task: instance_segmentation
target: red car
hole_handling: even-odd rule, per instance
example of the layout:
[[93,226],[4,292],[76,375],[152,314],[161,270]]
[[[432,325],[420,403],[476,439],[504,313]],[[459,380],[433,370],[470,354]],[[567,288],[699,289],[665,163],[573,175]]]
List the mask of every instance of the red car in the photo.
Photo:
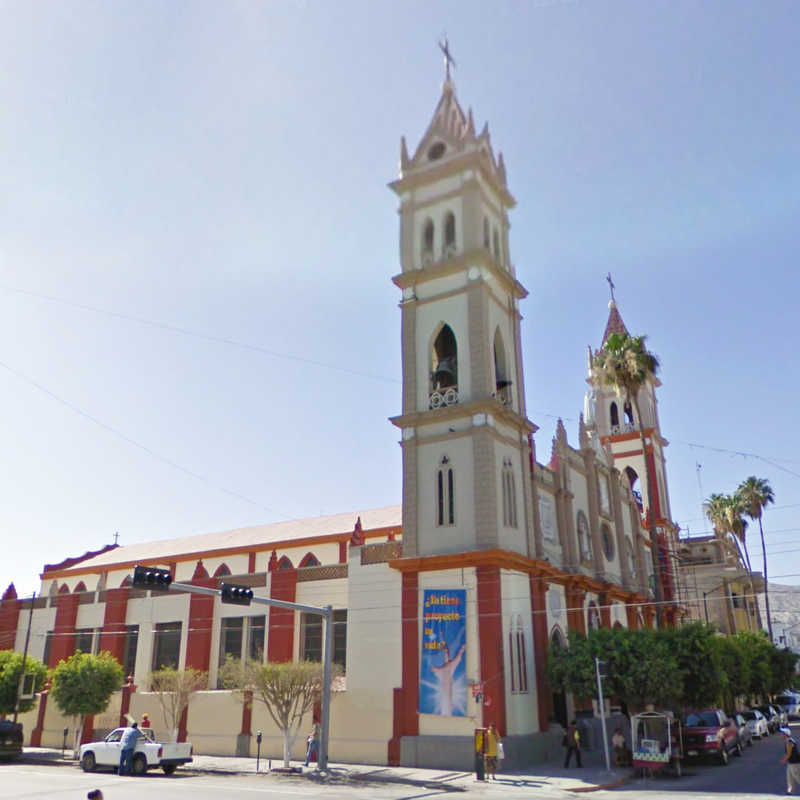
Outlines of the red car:
[[727,765],[731,751],[741,757],[742,749],[736,724],[720,709],[712,709],[689,713],[686,719],[683,738],[685,753],[686,757],[709,757],[715,759],[723,765]]

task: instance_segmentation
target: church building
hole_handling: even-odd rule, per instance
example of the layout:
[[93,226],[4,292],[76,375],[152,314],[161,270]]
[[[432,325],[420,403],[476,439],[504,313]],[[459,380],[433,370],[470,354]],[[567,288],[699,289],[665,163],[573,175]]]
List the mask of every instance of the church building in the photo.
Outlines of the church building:
[[[511,255],[509,215],[515,205],[502,154],[495,150],[486,124],[480,131],[458,101],[449,66],[431,122],[412,153],[402,139],[399,177],[390,184],[399,204],[400,268],[393,280],[401,296],[402,405],[394,418],[402,451],[402,505],[99,550],[43,568],[40,597],[20,600],[10,585],[0,604],[0,648],[22,649],[30,613],[32,622],[30,653],[53,666],[76,650],[112,652],[131,677],[108,711],[90,722],[84,741],[116,726],[123,715],[148,712],[158,730],[161,716],[147,683],[150,671],[164,665],[208,671],[208,689],[193,696],[178,732],[201,754],[255,754],[254,731],[264,730],[262,753],[276,757],[281,751],[280,736],[262,705],[247,706],[218,686],[219,667],[227,656],[260,660],[322,659],[322,632],[319,618],[274,607],[225,605],[212,596],[144,591],[130,585],[135,564],[169,567],[175,580],[215,588],[222,579],[251,586],[256,595],[335,609],[333,656],[345,672],[331,705],[331,760],[471,769],[473,729],[496,723],[510,763],[542,756],[557,734],[546,732],[574,711],[571,699],[551,692],[544,673],[550,643],[565,643],[569,630],[657,624],[648,510],[656,527],[666,624],[674,624],[678,610],[672,566],[675,528],[672,524],[654,378],[640,392],[641,421],[615,393],[597,384],[589,369],[589,389],[573,445],[560,419],[545,463],[537,460],[534,423],[527,417],[520,325],[526,290],[517,278]],[[27,744],[60,745],[64,721],[44,691],[36,709],[23,717]],[[626,330],[612,299],[605,335]],[[647,491],[646,462],[653,472],[652,497]]]

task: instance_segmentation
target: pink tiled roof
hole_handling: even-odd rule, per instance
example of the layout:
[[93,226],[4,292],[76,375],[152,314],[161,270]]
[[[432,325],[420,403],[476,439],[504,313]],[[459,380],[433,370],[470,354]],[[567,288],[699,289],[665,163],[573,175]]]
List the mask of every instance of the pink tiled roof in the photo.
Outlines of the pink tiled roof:
[[601,344],[601,348],[604,346],[609,336],[614,333],[628,335],[628,331],[622,319],[615,302],[611,301],[609,304],[609,316],[602,340]]
[[295,540],[323,537],[351,533],[360,516],[365,535],[371,530],[387,528],[399,528],[402,523],[402,507],[398,505],[369,510],[361,510],[332,515],[301,519],[171,539],[167,539],[119,547],[79,563],[65,571],[83,572],[104,570],[119,564],[165,562],[172,560],[179,560],[189,554],[199,557],[208,552],[241,548],[266,549],[279,543],[290,543]]

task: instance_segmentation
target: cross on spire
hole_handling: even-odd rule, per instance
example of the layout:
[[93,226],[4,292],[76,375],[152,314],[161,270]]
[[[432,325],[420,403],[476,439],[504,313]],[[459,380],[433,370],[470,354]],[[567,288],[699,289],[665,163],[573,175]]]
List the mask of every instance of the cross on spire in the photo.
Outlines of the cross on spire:
[[118,544],[119,537],[119,533],[115,531],[114,536],[114,544]]
[[446,81],[450,81],[451,77],[450,72],[450,66],[456,67],[456,63],[449,49],[449,42],[445,36],[442,42],[441,40],[438,45],[444,56],[446,75]]
[[611,294],[611,298],[612,302],[615,302],[615,298],[614,293],[615,285],[612,279],[611,273],[609,272],[606,277],[606,279],[609,284]]

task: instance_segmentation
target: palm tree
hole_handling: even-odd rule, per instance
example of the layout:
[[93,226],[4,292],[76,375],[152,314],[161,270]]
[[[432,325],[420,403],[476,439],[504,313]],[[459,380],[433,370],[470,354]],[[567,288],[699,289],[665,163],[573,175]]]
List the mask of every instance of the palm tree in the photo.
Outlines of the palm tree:
[[[706,515],[712,523],[715,534],[726,550],[734,550],[738,559],[747,569],[751,591],[754,595],[754,587],[745,534],[747,523],[743,518],[744,509],[739,499],[735,496],[714,493],[704,502],[704,510]],[[734,625],[732,617],[730,625]],[[748,624],[751,619],[748,614]]]
[[773,636],[768,595],[768,583],[767,562],[762,519],[763,510],[768,505],[774,503],[774,495],[771,487],[767,480],[758,478],[754,476],[750,476],[740,484],[737,490],[737,494],[743,506],[744,512],[752,520],[758,520],[759,526],[762,550],[765,602],[765,608],[770,641],[773,642]]
[[654,500],[654,481],[647,454],[643,423],[639,405],[639,393],[648,380],[654,378],[660,366],[658,358],[646,348],[644,335],[632,337],[626,333],[611,333],[593,360],[594,377],[603,385],[614,388],[617,394],[634,409],[639,431],[646,476],[648,499],[648,523],[655,582],[655,596],[659,627],[662,623],[662,610],[663,592],[658,543],[653,506]]

